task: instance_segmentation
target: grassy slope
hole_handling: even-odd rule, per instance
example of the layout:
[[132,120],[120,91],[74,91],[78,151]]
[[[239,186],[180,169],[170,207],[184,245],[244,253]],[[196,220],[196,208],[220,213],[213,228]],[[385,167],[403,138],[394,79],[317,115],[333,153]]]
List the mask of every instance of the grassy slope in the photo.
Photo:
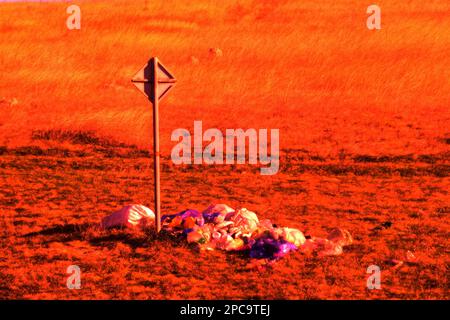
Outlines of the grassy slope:
[[[82,4],[82,31],[68,31],[65,26],[65,4],[2,4],[0,22],[1,74],[0,95],[7,99],[18,98],[19,104],[11,108],[3,106],[0,120],[3,143],[20,143],[32,128],[94,129],[101,133],[144,146],[149,145],[151,117],[148,104],[130,84],[130,78],[143,64],[148,56],[157,55],[174,73],[180,81],[161,107],[163,151],[170,151],[170,132],[177,127],[190,128],[194,120],[203,120],[206,127],[231,128],[257,126],[263,128],[280,128],[282,132],[282,147],[303,148],[325,154],[336,153],[339,148],[358,153],[393,153],[436,152],[443,148],[439,140],[445,137],[449,116],[449,57],[444,53],[450,42],[449,23],[444,17],[450,6],[440,1],[410,1],[395,5],[387,1],[380,3],[383,11],[383,30],[371,33],[365,26],[365,6],[347,1],[326,1],[319,5],[312,1],[278,1],[270,6],[248,3],[219,5],[206,1],[184,4],[177,1],[151,2],[148,10],[143,10],[143,1],[131,3],[118,1]],[[207,55],[210,47],[220,47],[224,54],[221,59],[212,59]],[[192,64],[191,55],[199,59],[199,64]]]

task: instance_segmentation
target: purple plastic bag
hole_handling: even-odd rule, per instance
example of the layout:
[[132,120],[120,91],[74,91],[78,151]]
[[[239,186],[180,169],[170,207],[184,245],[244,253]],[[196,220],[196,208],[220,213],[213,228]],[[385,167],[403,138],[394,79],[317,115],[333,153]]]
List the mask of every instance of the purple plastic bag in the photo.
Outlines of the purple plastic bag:
[[218,217],[220,214],[220,212],[216,212],[212,213],[203,213],[203,217],[204,217],[206,223],[212,223],[216,217]]
[[291,251],[293,250],[297,250],[297,248],[294,244],[287,242],[283,240],[276,240],[272,238],[268,237],[264,237],[256,240],[252,246],[250,250],[250,257],[260,259],[266,258],[272,260],[281,258]]

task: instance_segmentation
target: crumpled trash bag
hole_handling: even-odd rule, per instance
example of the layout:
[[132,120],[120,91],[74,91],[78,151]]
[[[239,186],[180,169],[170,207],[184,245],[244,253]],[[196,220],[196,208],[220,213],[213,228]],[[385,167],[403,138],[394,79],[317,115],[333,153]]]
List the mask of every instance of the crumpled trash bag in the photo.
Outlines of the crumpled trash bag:
[[277,228],[273,230],[278,234],[279,238],[284,240],[297,246],[297,247],[301,246],[305,243],[306,239],[302,232],[298,230],[293,228],[284,227],[282,228]]
[[196,226],[191,229],[184,229],[189,243],[195,242],[201,245],[201,249],[206,249],[211,250],[215,248],[228,251],[248,249],[246,240],[251,236],[252,232],[258,228],[259,221],[255,213],[243,208],[235,211],[227,205],[221,204],[209,206],[203,213],[205,221],[205,226],[200,225]]
[[233,223],[229,230],[232,235],[234,235],[234,238],[242,236],[250,237],[253,232],[258,229],[259,220],[257,216],[254,212],[250,211],[245,208],[242,208],[227,214],[225,220]]
[[109,228],[122,226],[123,227],[134,227],[140,225],[149,225],[154,224],[155,220],[155,216],[154,212],[150,209],[142,205],[138,204],[134,204],[132,205],[128,205],[108,216],[103,218],[101,222],[101,228]]
[[183,233],[187,235],[187,241],[190,243],[195,242],[199,244],[204,244],[209,243],[211,239],[213,226],[209,224],[205,224],[201,226],[197,225],[196,224],[193,228],[184,230]]
[[240,237],[233,238],[230,234],[226,226],[234,224],[231,222],[224,222],[218,225],[210,224],[205,224],[202,226],[194,226],[194,228],[188,231],[187,236],[187,241],[190,243],[196,243],[200,245],[200,249],[211,250],[218,249],[228,251],[237,250],[241,250],[245,249],[245,245],[246,243],[244,239]]
[[228,206],[224,204],[213,204],[203,211],[203,216],[205,220],[205,222],[210,223],[210,222],[215,223],[220,223],[224,221],[226,216],[230,213],[235,211],[235,210]]
[[335,228],[330,231],[330,232],[327,237],[327,239],[342,246],[350,245],[353,243],[353,239],[351,235],[347,230],[339,228]]
[[233,243],[236,240],[243,240],[239,238],[235,239],[231,236],[225,233],[220,234],[220,232],[218,236],[212,241],[212,245],[216,248],[222,250],[229,251],[234,249],[232,248],[237,246]]
[[341,245],[327,239],[313,237],[312,239],[307,239],[304,244],[300,247],[300,251],[304,253],[316,253],[320,256],[335,256],[339,255],[343,253],[343,249]]
[[304,243],[300,248],[300,251],[306,253],[315,253],[321,256],[335,256],[343,254],[343,247],[353,244],[353,239],[349,231],[345,229],[337,228],[333,228],[329,233],[326,239],[322,238],[314,237],[307,239]]
[[188,230],[192,229],[195,225],[204,226],[204,219],[202,214],[196,210],[190,209],[174,214],[164,215],[161,217],[161,221],[164,226],[170,229],[181,229]]
[[293,250],[297,250],[297,247],[293,244],[284,240],[276,240],[270,237],[261,237],[255,241],[251,247],[250,252],[250,257],[253,258],[261,259],[263,258],[273,260],[279,259],[283,257],[288,253]]

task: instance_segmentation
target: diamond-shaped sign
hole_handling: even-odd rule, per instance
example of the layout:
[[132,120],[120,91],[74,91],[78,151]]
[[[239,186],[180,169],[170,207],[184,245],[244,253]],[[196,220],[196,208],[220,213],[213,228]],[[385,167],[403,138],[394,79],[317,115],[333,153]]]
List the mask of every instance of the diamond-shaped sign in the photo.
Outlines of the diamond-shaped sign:
[[136,73],[132,80],[134,84],[143,94],[147,96],[152,103],[156,102],[155,101],[155,96],[158,96],[158,101],[162,99],[166,94],[175,84],[176,80],[174,77],[160,61],[155,57],[149,60],[147,64]]

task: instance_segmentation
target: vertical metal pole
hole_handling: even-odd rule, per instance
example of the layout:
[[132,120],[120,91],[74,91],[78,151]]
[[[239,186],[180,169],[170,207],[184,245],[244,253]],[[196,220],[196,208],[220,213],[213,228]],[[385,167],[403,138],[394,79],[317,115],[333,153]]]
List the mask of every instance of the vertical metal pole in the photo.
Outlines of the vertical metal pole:
[[153,60],[153,73],[153,94],[154,92],[153,101],[153,117],[154,139],[154,197],[155,199],[156,231],[158,234],[161,229],[160,202],[160,162],[159,139],[159,131],[158,96],[158,71],[157,59],[156,56]]

